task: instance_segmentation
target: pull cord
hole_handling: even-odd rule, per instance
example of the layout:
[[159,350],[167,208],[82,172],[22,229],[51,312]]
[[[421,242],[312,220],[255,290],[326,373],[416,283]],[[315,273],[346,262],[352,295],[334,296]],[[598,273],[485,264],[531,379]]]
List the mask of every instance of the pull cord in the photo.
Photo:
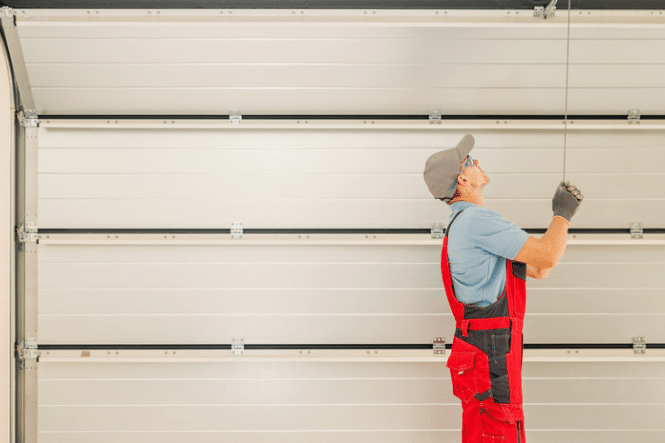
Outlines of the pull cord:
[[571,0],[568,0],[568,15],[567,38],[566,70],[565,98],[564,128],[564,142],[563,165],[563,180],[565,183],[566,169],[566,162],[567,140],[568,114],[568,99],[569,77],[570,49],[570,20],[572,12],[571,9]]

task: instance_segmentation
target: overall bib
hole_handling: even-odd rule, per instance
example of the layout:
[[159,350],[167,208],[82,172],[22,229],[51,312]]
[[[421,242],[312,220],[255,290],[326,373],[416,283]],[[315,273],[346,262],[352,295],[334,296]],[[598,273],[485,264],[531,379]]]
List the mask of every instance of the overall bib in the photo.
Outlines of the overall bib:
[[449,229],[461,212],[454,217],[445,232],[441,262],[442,275],[447,298],[456,321],[456,325],[451,354],[446,362],[451,374],[454,395],[461,400],[463,409],[462,443],[525,443],[521,372],[523,357],[523,324],[526,300],[526,264],[506,259],[506,282],[501,296],[496,302],[484,308],[460,303],[456,298],[449,266],[447,249]]

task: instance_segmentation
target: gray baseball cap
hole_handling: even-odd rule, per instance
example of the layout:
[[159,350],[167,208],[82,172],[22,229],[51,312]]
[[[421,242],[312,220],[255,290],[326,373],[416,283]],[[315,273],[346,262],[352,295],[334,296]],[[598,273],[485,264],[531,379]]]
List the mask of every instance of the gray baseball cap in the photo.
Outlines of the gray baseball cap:
[[424,179],[432,195],[436,198],[452,198],[455,193],[456,188],[455,184],[461,169],[461,165],[474,146],[475,141],[472,135],[466,134],[455,148],[440,151],[430,156],[426,162],[424,173]]

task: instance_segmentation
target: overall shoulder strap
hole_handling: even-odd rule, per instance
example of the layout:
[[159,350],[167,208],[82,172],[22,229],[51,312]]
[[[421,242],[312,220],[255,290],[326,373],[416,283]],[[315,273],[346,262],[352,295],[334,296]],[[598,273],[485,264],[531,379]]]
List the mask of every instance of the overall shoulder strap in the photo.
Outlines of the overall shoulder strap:
[[459,212],[453,217],[453,218],[449,224],[446,229],[445,235],[447,238],[450,229],[452,225],[456,219],[464,210],[463,210]]

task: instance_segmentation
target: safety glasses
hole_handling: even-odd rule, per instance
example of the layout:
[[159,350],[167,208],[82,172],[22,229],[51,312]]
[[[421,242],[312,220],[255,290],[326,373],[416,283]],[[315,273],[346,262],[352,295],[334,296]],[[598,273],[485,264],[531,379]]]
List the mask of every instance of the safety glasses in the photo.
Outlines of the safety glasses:
[[461,171],[460,170],[460,175],[467,167],[471,166],[474,166],[474,160],[468,155],[465,163]]

